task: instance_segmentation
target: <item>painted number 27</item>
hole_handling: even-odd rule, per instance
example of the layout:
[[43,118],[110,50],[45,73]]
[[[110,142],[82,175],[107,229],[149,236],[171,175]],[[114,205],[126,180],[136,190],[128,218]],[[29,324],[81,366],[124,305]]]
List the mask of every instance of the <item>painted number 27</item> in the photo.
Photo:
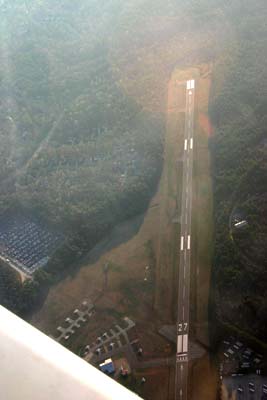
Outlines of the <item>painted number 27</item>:
[[181,324],[183,323],[179,323],[178,326],[178,332],[186,331],[187,329],[188,324],[186,323]]

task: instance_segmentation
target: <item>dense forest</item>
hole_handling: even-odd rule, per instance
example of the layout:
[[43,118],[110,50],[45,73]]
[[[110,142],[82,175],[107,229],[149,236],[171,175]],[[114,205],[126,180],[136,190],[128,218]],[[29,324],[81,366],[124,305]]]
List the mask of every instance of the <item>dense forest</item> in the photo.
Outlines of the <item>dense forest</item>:
[[[233,36],[229,45],[215,63],[213,82],[213,89],[210,106],[210,112],[215,131],[210,143],[213,159],[213,170],[215,234],[213,277],[214,290],[212,300],[213,316],[221,323],[226,323],[266,342],[267,292],[267,253],[266,249],[267,233],[266,215],[267,161],[267,134],[266,121],[267,99],[267,78],[266,61],[267,47],[266,36],[267,32],[266,21],[267,14],[266,3],[259,1],[232,2],[228,9],[227,15],[233,29]],[[246,225],[242,227],[234,226],[239,221],[245,221]]]
[[21,286],[14,273],[1,266],[2,282],[1,291],[2,303],[21,314],[34,304],[41,286],[61,277],[73,264],[116,224],[145,210],[160,176],[161,167],[164,120],[162,114],[147,110],[124,91],[111,59],[107,38],[116,33],[109,31],[117,17],[119,1],[110,2],[80,1],[74,6],[67,1],[52,2],[15,1],[11,3],[1,1],[1,34],[3,39],[1,51],[0,82],[1,104],[0,110],[1,138],[0,179],[1,183],[0,206],[0,216],[7,212],[20,211],[61,229],[67,238],[63,247],[56,252],[44,271],[35,272],[34,281],[28,281]]

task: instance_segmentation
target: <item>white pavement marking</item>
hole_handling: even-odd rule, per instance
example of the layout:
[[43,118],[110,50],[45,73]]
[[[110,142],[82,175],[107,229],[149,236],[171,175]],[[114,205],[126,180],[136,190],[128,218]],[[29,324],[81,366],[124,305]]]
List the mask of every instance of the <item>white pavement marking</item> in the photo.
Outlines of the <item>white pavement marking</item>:
[[190,149],[193,149],[193,138],[191,138],[190,141]]
[[190,247],[190,241],[191,243],[190,235],[188,235],[187,248],[189,251]]
[[182,311],[183,309],[183,320],[184,318],[185,312],[184,305]]
[[[194,89],[195,85],[195,80],[188,80],[187,83],[187,90]],[[190,92],[189,94],[191,94]]]
[[183,298],[185,298],[185,284],[183,287]]
[[187,353],[188,351],[188,334],[184,334],[186,335],[183,335],[183,353]]
[[184,238],[185,237],[181,236],[181,242],[180,249],[183,250],[184,248]]
[[[185,265],[184,267],[184,278],[185,280],[186,270]],[[186,253],[185,252],[185,254],[186,254]]]
[[183,353],[182,352],[182,339],[183,335],[178,335],[177,338],[177,354]]
[[187,139],[185,139],[184,145],[184,149],[186,152],[187,148]]

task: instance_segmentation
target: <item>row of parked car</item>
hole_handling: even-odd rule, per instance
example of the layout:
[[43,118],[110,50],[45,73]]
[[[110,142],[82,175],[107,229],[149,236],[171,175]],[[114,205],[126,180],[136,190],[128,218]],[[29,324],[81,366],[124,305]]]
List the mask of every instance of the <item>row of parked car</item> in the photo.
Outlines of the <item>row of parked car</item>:
[[255,352],[250,348],[245,346],[242,342],[238,341],[230,340],[224,340],[223,343],[224,347],[224,351],[223,353],[225,360],[238,360],[240,369],[246,369],[255,368],[258,370],[262,362],[263,355]]
[[7,219],[7,217],[1,221],[0,238],[0,245],[1,253],[7,262],[11,262],[24,270],[25,272],[32,273],[37,267],[42,266],[47,262],[49,257],[60,244],[63,240],[63,236],[62,234],[49,231],[47,229],[37,222],[30,221],[25,217]]
[[[249,393],[254,394],[256,390],[255,385],[253,382],[249,382],[247,386]],[[264,400],[262,399],[267,399],[267,384],[263,384],[261,390],[262,388],[261,399]],[[239,385],[237,389],[238,394],[239,392],[239,398],[241,393],[242,395],[245,392],[246,388],[245,386]]]

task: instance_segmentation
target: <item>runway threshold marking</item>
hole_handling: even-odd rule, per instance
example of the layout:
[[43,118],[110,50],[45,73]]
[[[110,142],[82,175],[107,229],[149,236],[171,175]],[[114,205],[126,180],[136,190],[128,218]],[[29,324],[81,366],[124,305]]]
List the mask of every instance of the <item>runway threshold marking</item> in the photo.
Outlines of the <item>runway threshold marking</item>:
[[188,351],[188,334],[184,334],[186,335],[183,335],[183,353],[187,353]]

